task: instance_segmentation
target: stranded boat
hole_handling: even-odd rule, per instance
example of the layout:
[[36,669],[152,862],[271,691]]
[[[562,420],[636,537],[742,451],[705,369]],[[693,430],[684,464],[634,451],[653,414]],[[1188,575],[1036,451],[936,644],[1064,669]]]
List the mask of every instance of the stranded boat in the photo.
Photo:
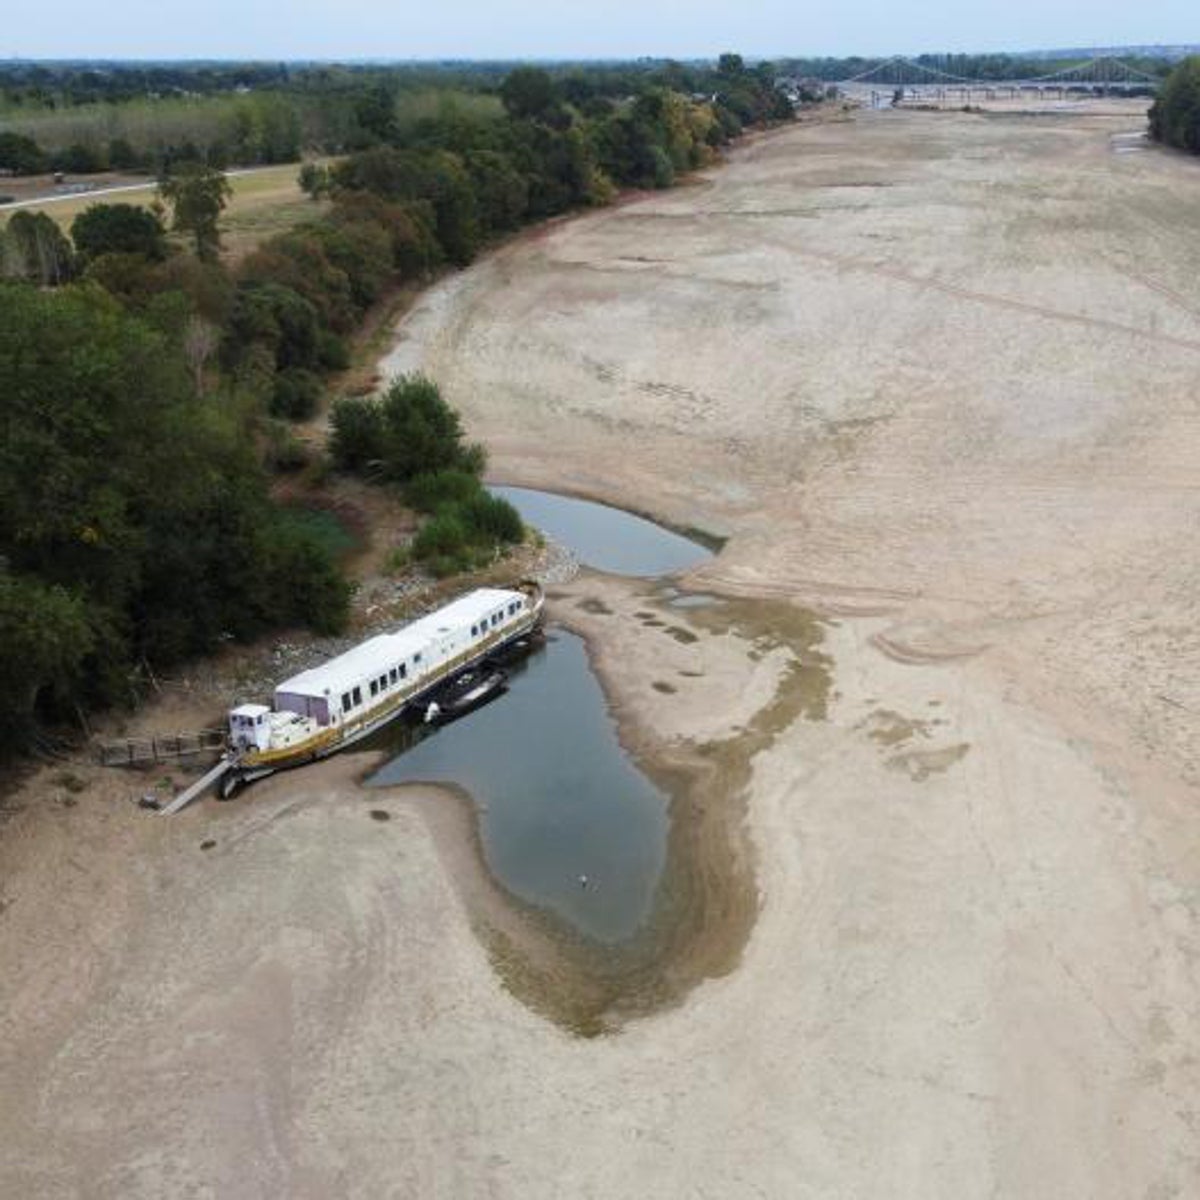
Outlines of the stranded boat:
[[[450,684],[454,716],[491,697],[505,681],[493,672],[475,670],[486,660],[500,660],[533,636],[541,618],[544,596],[537,583],[523,583],[518,590],[486,588],[475,590],[393,633],[376,636],[332,660],[281,683],[275,689],[273,706],[243,704],[229,713],[230,745],[221,782],[222,796],[229,796],[242,784],[334,754],[373,733],[412,707],[427,714],[429,695]],[[470,671],[473,680],[459,695],[452,682]]]

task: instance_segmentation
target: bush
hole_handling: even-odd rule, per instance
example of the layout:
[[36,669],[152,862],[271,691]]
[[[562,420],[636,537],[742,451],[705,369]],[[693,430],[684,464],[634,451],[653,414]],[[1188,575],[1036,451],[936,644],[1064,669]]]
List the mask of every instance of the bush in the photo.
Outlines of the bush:
[[75,174],[94,174],[106,171],[108,164],[103,153],[92,146],[77,143],[69,146],[63,151],[53,156],[51,163],[54,170]]
[[413,560],[421,562],[434,576],[439,578],[472,570],[488,557],[474,542],[471,532],[458,514],[453,509],[445,509],[432,516],[419,530],[410,547],[410,553]]
[[344,339],[329,330],[321,330],[317,336],[317,347],[316,352],[317,360],[321,368],[327,371],[342,371],[349,368],[351,361],[349,350]]
[[422,512],[430,513],[447,504],[468,501],[480,491],[480,485],[475,475],[461,470],[449,469],[417,475],[405,488],[405,499],[410,506]]
[[513,544],[521,541],[524,536],[524,527],[518,512],[508,501],[490,494],[478,486],[476,494],[464,502],[459,509],[461,518],[478,541]]
[[368,473],[385,481],[406,484],[419,475],[451,469],[478,476],[486,465],[482,446],[465,445],[458,415],[442,398],[436,384],[424,376],[414,375],[396,378],[381,399],[351,398],[338,401],[332,413],[331,448],[335,463],[343,469]]
[[331,414],[330,452],[334,465],[340,469],[362,474],[372,473],[381,461],[384,453],[385,433],[382,409],[378,402],[369,398],[341,398],[334,402]]
[[289,522],[277,521],[268,534],[266,576],[287,581],[287,585],[279,589],[275,617],[278,624],[303,625],[320,634],[330,635],[341,632],[347,624],[352,587],[339,570],[330,553],[309,533]]
[[418,476],[406,489],[406,497],[413,506],[434,513],[418,533],[409,550],[409,557],[424,564],[436,577],[472,570],[494,559],[501,545],[520,542],[524,536],[524,527],[515,509],[507,502],[488,494],[475,476],[465,472],[450,470]]
[[48,164],[46,157],[33,139],[17,133],[7,131],[0,133],[0,169],[10,170],[16,176],[36,174],[46,171]]
[[1200,56],[1193,56],[1182,61],[1169,75],[1151,109],[1149,118],[1151,136],[1169,145],[1200,154]]
[[322,392],[321,380],[313,373],[301,368],[291,368],[279,373],[275,379],[270,405],[271,415],[292,420],[305,420],[316,412]]
[[71,236],[77,252],[87,261],[107,254],[139,254],[153,261],[160,261],[166,257],[167,248],[165,231],[158,217],[146,209],[128,204],[109,204],[100,203],[92,205],[74,219],[71,226]]
[[263,460],[264,466],[269,470],[276,473],[291,473],[302,469],[310,464],[312,456],[309,448],[292,433],[285,421],[271,421],[267,429]]

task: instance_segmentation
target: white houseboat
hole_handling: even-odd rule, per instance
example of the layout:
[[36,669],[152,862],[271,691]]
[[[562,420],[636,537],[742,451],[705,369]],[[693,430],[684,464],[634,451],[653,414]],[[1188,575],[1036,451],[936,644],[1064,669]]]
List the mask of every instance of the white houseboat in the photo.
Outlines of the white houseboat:
[[229,713],[230,750],[221,790],[227,796],[241,784],[330,755],[374,733],[444,683],[533,632],[541,619],[543,595],[539,585],[527,582],[517,590],[480,588],[396,631],[371,638],[342,655],[277,685],[272,707],[245,703]]

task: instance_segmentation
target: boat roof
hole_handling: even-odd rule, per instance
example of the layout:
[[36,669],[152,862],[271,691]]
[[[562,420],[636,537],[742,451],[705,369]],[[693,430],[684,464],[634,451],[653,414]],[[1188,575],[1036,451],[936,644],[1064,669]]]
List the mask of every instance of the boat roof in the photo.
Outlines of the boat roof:
[[375,636],[323,664],[305,671],[277,685],[275,692],[319,698],[329,695],[338,695],[389,668],[410,660],[417,653],[427,648],[439,634],[468,627],[511,601],[525,599],[519,591],[482,587],[392,633]]

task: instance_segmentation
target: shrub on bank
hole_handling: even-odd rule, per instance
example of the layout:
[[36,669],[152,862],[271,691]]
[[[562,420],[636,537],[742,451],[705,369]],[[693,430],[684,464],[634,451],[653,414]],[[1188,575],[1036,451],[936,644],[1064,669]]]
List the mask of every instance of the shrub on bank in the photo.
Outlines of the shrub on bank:
[[344,470],[368,474],[381,481],[407,484],[418,475],[450,470],[479,476],[486,462],[482,447],[465,443],[458,414],[444,401],[436,384],[422,375],[410,375],[397,378],[381,398],[348,398],[338,401],[333,410],[330,448],[335,465]]
[[302,368],[290,368],[275,375],[270,405],[270,415],[295,421],[305,420],[316,412],[322,392],[321,380],[316,374]]
[[1180,62],[1167,78],[1151,108],[1149,118],[1151,136],[1158,141],[1194,153],[1200,153],[1200,56],[1193,56]]

